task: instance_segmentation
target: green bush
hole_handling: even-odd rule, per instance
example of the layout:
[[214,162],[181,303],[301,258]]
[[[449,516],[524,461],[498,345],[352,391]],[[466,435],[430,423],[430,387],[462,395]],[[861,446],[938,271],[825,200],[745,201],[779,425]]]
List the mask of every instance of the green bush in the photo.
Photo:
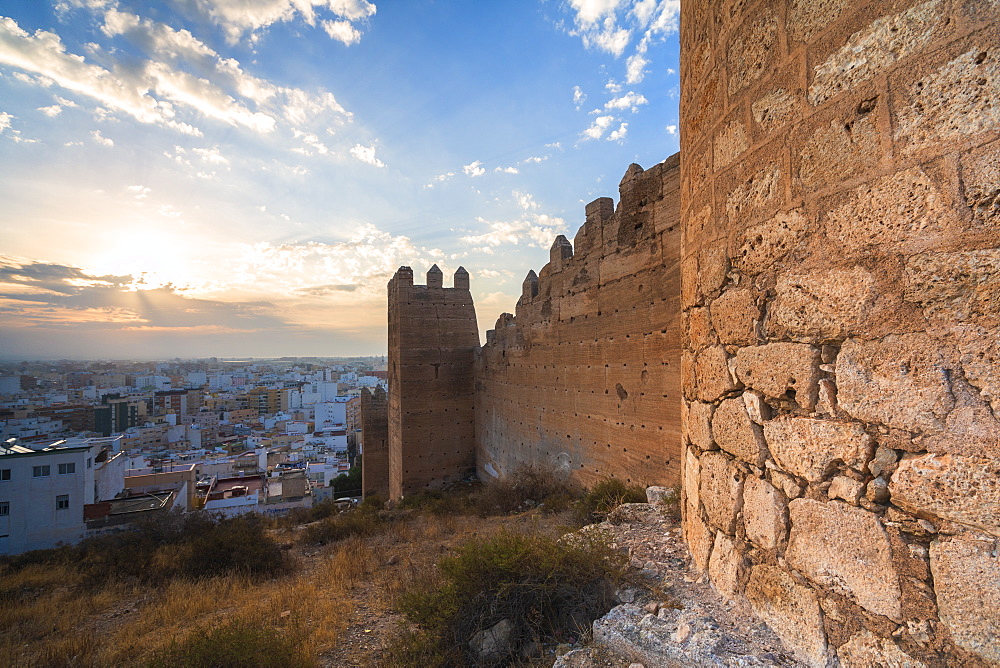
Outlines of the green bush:
[[240,620],[234,620],[207,630],[191,634],[184,642],[175,644],[149,662],[150,668],[269,668],[276,665],[285,668],[305,668],[315,666],[316,662],[297,644],[280,629],[264,627]]
[[386,665],[406,665],[402,658],[411,655],[442,657],[440,665],[466,665],[477,661],[468,646],[473,635],[507,618],[514,627],[511,655],[500,661],[512,660],[526,641],[559,639],[586,631],[592,620],[607,612],[613,604],[615,585],[622,575],[624,558],[601,543],[587,540],[559,541],[541,536],[503,531],[491,539],[473,539],[460,547],[457,556],[442,558],[436,575],[418,583],[400,597],[400,608],[421,630],[421,634],[401,636],[389,649]]
[[636,485],[629,486],[619,479],[615,478],[608,478],[599,482],[590,489],[578,503],[576,509],[576,517],[580,523],[585,524],[602,521],[615,508],[625,503],[643,503],[647,501],[645,490],[642,486]]

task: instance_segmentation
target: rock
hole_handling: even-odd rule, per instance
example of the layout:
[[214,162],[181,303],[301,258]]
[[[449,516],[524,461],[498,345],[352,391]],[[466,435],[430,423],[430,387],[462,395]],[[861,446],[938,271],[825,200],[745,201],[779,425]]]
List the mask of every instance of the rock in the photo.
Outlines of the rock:
[[705,348],[696,355],[694,363],[694,376],[697,380],[697,394],[699,399],[706,402],[713,402],[723,395],[738,388],[735,383],[730,373],[727,361],[728,359],[725,349],[720,346]]
[[677,491],[674,487],[652,486],[646,489],[647,502],[650,504],[672,504],[678,502],[678,496]]
[[781,492],[768,482],[749,475],[744,481],[743,504],[743,517],[747,539],[763,549],[775,549],[784,541],[788,517],[787,504]]
[[947,628],[956,644],[991,663],[1000,664],[1000,615],[996,614],[1000,607],[1000,541],[967,535],[946,540],[938,539],[932,542],[930,552],[930,563],[941,621]]
[[876,476],[880,476],[884,473],[891,474],[895,469],[895,465],[898,459],[896,452],[892,449],[882,446],[878,446],[875,452],[874,459],[868,463],[868,468],[872,475]]
[[1000,462],[983,458],[928,454],[920,456],[905,457],[901,460],[889,486],[894,504],[912,514],[939,517],[983,530],[1000,537]]
[[762,466],[766,456],[766,449],[762,427],[750,419],[743,396],[724,400],[716,410],[712,419],[712,431],[715,441],[721,449],[752,465]]
[[664,520],[664,516],[661,509],[656,506],[646,503],[624,503],[614,508],[607,516],[607,521],[613,524],[655,524]]
[[719,339],[722,344],[738,345],[744,346],[757,344],[756,325],[761,314],[755,302],[754,293],[747,289],[727,290],[710,305],[711,320]]
[[771,454],[783,470],[804,478],[810,482],[820,482],[839,461],[856,470],[860,470],[870,458],[873,446],[871,438],[858,423],[797,417],[784,417],[768,421],[764,425],[764,434]]
[[797,499],[789,503],[792,527],[786,557],[789,564],[818,585],[853,599],[860,605],[873,613],[882,615],[901,623],[901,594],[898,575],[894,565],[888,536],[877,516],[861,509],[835,502],[825,503],[808,499]]
[[683,519],[684,539],[691,554],[693,567],[702,572],[707,569],[714,540],[714,535],[707,525],[702,521],[698,513],[687,513]]
[[498,660],[511,653],[511,644],[514,627],[513,623],[508,619],[504,619],[487,629],[476,632],[469,643],[472,653],[484,662],[490,662]]
[[619,589],[616,595],[617,600],[621,603],[632,603],[635,599],[637,593],[635,589],[629,588]]
[[840,646],[838,654],[843,668],[871,668],[875,666],[881,666],[885,668],[925,668],[926,664],[913,658],[898,648],[895,643],[888,639],[878,637],[866,630],[852,637],[850,641]]
[[799,584],[785,571],[771,565],[763,564],[752,567],[745,591],[746,597],[756,612],[775,632],[800,660],[814,668],[825,668],[827,664],[827,645],[819,603],[815,593],[808,587]]
[[853,505],[858,505],[859,500],[865,489],[865,485],[861,482],[845,476],[835,476],[828,491],[828,495],[831,500],[836,499],[841,499]]
[[735,533],[736,516],[741,502],[743,482],[743,475],[730,459],[720,452],[715,451],[702,454],[700,460],[701,472],[700,497],[709,521],[712,525],[728,533]]
[[763,425],[766,420],[770,419],[771,413],[770,408],[760,392],[746,391],[742,396],[747,412],[751,420],[759,425]]
[[656,614],[659,609],[659,604],[656,602],[651,602],[646,604],[643,608],[647,613],[652,614]]
[[819,349],[804,344],[788,343],[772,343],[762,346],[741,348],[734,359],[734,370],[739,381],[749,388],[759,390],[771,398],[792,400],[806,409],[812,409],[816,404],[818,387],[820,355]]
[[874,503],[880,504],[884,504],[888,503],[891,497],[887,482],[880,476],[869,482],[867,486],[865,495],[867,499]]
[[743,558],[736,541],[722,532],[717,532],[709,564],[708,572],[715,589],[729,599],[734,598],[740,591],[739,583],[742,570]]
[[955,401],[949,377],[960,372],[958,362],[945,354],[944,349],[926,334],[887,335],[882,341],[864,341],[849,339],[844,343],[837,361],[838,402],[841,408],[857,419],[911,431],[939,432],[944,429],[947,413],[953,409]]

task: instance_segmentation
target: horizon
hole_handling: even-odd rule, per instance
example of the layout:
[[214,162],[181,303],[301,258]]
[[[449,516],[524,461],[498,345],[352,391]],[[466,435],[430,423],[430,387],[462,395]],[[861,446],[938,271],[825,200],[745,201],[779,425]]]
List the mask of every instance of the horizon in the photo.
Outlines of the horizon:
[[0,250],[0,360],[172,359],[178,357],[311,357],[384,355],[387,349],[385,284],[400,265],[412,266],[418,284],[433,263],[442,268],[447,286],[459,264],[470,272],[481,340],[500,313],[513,311],[525,273],[547,263],[549,246],[559,233],[571,239],[584,220],[584,204],[601,196],[617,197],[617,183],[633,161],[647,169],[678,151],[678,4],[675,0],[525,0],[497,5],[434,2],[388,3],[359,0],[258,0],[252,8],[234,0],[163,0],[153,3],[125,0],[15,0],[0,9],[0,163],[8,177],[0,185],[4,245]]

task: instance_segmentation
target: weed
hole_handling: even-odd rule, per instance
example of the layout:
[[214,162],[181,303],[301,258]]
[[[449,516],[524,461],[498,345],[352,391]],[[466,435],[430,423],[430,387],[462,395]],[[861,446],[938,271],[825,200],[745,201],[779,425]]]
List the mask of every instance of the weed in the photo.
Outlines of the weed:
[[304,652],[302,647],[280,630],[238,619],[206,630],[198,629],[191,633],[186,640],[158,653],[148,665],[152,668],[182,667],[187,668],[268,668],[272,666],[282,666],[286,668],[303,668],[315,666],[316,662]]
[[637,485],[629,486],[617,478],[608,478],[599,482],[590,489],[578,503],[575,510],[576,519],[582,524],[587,524],[602,521],[615,508],[624,503],[646,503],[645,488]]
[[510,621],[514,630],[506,660],[514,657],[523,642],[577,634],[612,606],[614,585],[622,575],[623,558],[599,542],[586,540],[563,542],[537,535],[520,534],[503,530],[490,540],[473,539],[462,545],[455,556],[442,559],[437,570],[429,573],[400,597],[400,609],[422,629],[420,633],[401,636],[387,651],[387,665],[405,665],[406,656],[430,654],[447,659],[441,665],[462,665],[479,661],[470,651],[469,640],[479,631],[487,629],[506,619]]
[[398,520],[399,516],[381,510],[381,505],[377,500],[373,501],[366,499],[358,508],[342,512],[306,526],[299,539],[302,543],[315,545],[320,544],[325,544],[356,536],[373,536],[386,530],[390,524]]
[[500,479],[493,480],[484,485],[476,500],[477,508],[482,515],[503,514],[525,510],[540,505],[550,512],[559,512],[567,508],[578,495],[577,491],[569,485],[564,476],[560,476],[553,468],[529,465],[518,468],[510,475]]

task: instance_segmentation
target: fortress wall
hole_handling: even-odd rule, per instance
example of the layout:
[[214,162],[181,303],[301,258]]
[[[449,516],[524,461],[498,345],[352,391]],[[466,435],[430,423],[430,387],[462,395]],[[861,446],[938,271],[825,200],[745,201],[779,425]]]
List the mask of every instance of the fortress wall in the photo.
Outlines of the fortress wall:
[[388,403],[387,393],[379,386],[372,390],[362,388],[361,397],[363,454],[362,459],[362,496],[379,495],[388,497],[389,491]]
[[673,484],[679,481],[680,398],[679,337],[679,158],[675,156],[647,170],[632,164],[620,185],[620,203],[616,211],[610,198],[600,198],[586,207],[586,223],[580,228],[573,245],[561,235],[553,245],[549,262],[538,274],[528,273],[515,315],[503,314],[476,359],[476,433],[477,463],[481,480],[508,474],[524,463],[556,464],[584,485],[611,475],[637,484]]
[[461,268],[456,271],[453,288],[443,288],[442,272],[435,266],[427,273],[427,285],[414,285],[410,267],[401,267],[389,283],[389,392],[388,415],[389,493],[392,499],[462,478],[475,469],[473,357],[480,343],[468,272]]
[[983,0],[787,0],[682,0],[682,221],[684,532],[695,561],[722,594],[745,598],[808,665],[1000,666],[1000,330],[1000,4]]

